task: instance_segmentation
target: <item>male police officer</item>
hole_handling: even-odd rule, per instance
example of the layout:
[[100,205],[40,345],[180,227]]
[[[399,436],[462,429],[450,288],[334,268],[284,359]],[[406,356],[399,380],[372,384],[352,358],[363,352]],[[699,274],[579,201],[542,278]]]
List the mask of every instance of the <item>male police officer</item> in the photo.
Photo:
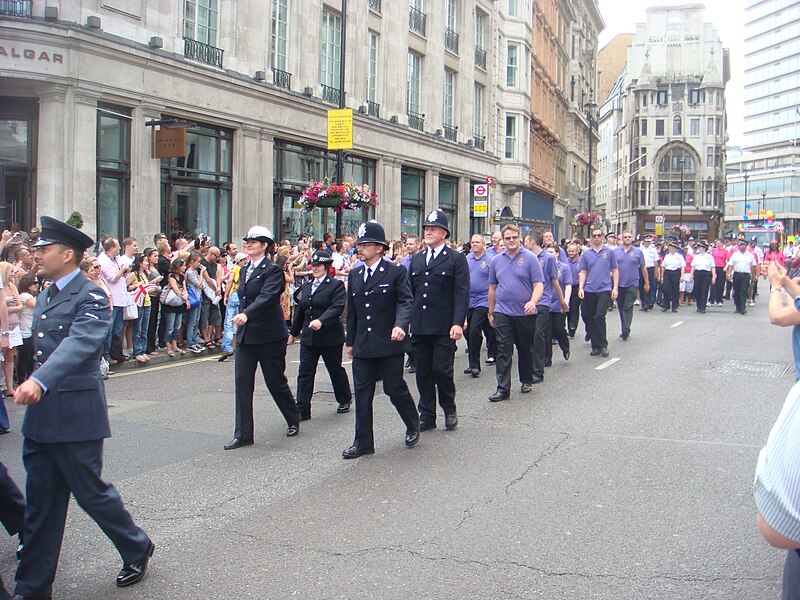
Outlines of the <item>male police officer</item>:
[[145,574],[155,546],[142,529],[135,525],[114,487],[101,479],[103,439],[111,436],[103,382],[98,368],[111,318],[107,294],[80,273],[79,268],[85,249],[93,245],[93,240],[78,230],[52,218],[43,215],[40,239],[36,244],[36,261],[42,274],[53,281],[45,293],[39,294],[33,316],[33,336],[37,368],[32,377],[17,387],[14,403],[27,406],[23,427],[23,459],[27,473],[24,548],[16,575],[16,593],[27,598],[50,598],[65,525],[70,493],[115,545],[123,560],[123,567],[116,580],[117,587],[126,587],[139,581]]
[[352,397],[348,377],[341,363],[343,346],[345,339],[341,318],[345,305],[346,294],[343,282],[329,276],[328,269],[333,262],[331,254],[325,250],[316,250],[311,259],[312,280],[303,284],[295,295],[296,305],[289,340],[290,345],[300,335],[300,350],[296,398],[301,420],[311,419],[311,400],[318,361],[321,356],[330,376],[335,398],[338,404],[337,413],[349,413]]
[[286,350],[288,331],[280,303],[280,298],[286,287],[283,270],[265,255],[274,244],[271,231],[263,226],[253,226],[244,238],[244,249],[251,259],[243,269],[238,290],[240,301],[240,312],[231,319],[238,326],[235,371],[235,396],[236,410],[234,439],[224,447],[227,451],[254,444],[253,401],[256,368],[260,365],[268,389],[287,423],[287,437],[298,436],[300,416],[285,375]]
[[384,390],[406,426],[405,445],[410,448],[419,442],[419,415],[403,377],[403,356],[407,350],[406,339],[413,300],[408,279],[408,270],[382,257],[388,246],[383,228],[374,220],[360,225],[356,244],[363,264],[351,270],[348,277],[348,291],[346,341],[347,354],[351,357],[356,408],[355,438],[352,446],[342,452],[343,459],[353,459],[374,452],[373,417],[373,402],[376,380],[382,375]]
[[457,427],[458,421],[456,409],[453,370],[456,341],[461,339],[468,309],[470,277],[465,255],[447,248],[444,240],[450,236],[448,216],[438,208],[429,214],[423,227],[426,249],[413,257],[411,265],[411,285],[414,298],[411,326],[412,340],[417,368],[416,379],[420,395],[419,406],[421,431],[436,428],[436,395],[444,411],[446,429],[451,430]]

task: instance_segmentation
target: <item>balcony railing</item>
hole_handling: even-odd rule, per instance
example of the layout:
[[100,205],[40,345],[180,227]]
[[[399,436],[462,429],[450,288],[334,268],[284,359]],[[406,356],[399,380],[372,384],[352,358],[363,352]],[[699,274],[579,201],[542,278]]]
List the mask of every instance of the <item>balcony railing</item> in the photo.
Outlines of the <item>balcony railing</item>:
[[339,90],[333,87],[322,84],[322,95],[323,101],[329,103],[338,105],[340,100],[340,94]]
[[457,141],[457,127],[448,126],[443,124],[443,131],[445,139],[449,140],[454,142]]
[[476,133],[473,138],[474,147],[478,150],[485,151],[485,137],[480,135]]
[[452,29],[446,27],[445,32],[445,48],[450,51],[457,54],[458,50],[459,35]]
[[291,73],[272,67],[273,77],[273,84],[279,87],[291,90]]
[[423,132],[424,126],[424,119],[425,115],[421,114],[411,111],[407,111],[408,121],[409,127],[416,129]]
[[424,36],[426,35],[426,15],[422,12],[414,8],[409,8],[409,25],[410,29]]
[[0,15],[25,18],[32,18],[32,0],[0,0]]
[[369,1],[368,5],[370,9],[378,13],[381,13],[381,0],[369,0]]
[[380,118],[380,104],[371,101],[367,101],[368,110],[368,114],[375,117]]
[[486,68],[486,52],[483,48],[475,46],[475,66],[479,67],[485,70]]
[[184,57],[220,68],[223,66],[223,50],[188,38],[184,38]]

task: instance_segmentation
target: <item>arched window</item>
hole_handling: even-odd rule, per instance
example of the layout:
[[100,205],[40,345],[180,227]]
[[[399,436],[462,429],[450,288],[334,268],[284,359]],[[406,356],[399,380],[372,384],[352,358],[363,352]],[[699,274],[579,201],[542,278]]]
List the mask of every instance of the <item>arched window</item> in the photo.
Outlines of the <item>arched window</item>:
[[673,117],[673,122],[672,133],[674,136],[678,136],[682,135],[682,121],[681,117],[677,115]]

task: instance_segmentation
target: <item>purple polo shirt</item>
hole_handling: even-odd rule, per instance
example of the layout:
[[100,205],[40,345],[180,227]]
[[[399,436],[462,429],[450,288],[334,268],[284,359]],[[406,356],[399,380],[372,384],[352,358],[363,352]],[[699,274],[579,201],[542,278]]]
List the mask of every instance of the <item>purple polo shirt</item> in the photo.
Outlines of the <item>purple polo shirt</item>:
[[580,257],[577,257],[575,261],[569,260],[567,264],[569,267],[572,277],[570,281],[571,285],[579,285],[579,273]]
[[489,274],[492,258],[488,256],[486,252],[479,258],[475,257],[474,253],[470,252],[467,256],[470,277],[469,300],[468,308],[473,309],[479,307],[488,307]]
[[638,287],[641,270],[645,265],[645,261],[643,253],[641,249],[631,246],[630,250],[626,252],[623,247],[618,247],[614,249],[614,254],[616,259],[619,272],[618,287]]
[[617,262],[613,250],[604,244],[598,252],[593,247],[589,247],[581,256],[579,270],[587,273],[584,285],[584,292],[593,293],[607,292],[611,291],[613,284],[611,274],[611,270],[617,267]]
[[[564,293],[567,285],[571,285],[572,274],[569,265],[557,261],[558,281],[562,288],[562,293]],[[556,293],[554,294],[549,307],[551,313],[561,313],[561,303]]]
[[490,246],[486,248],[485,253],[489,258],[494,258],[498,253],[496,249],[492,246]]
[[411,267],[411,261],[413,257],[413,255],[407,255],[401,259],[400,266],[404,266],[408,271],[410,275]]
[[544,278],[539,261],[533,253],[521,247],[518,253],[511,259],[505,250],[493,258],[490,264],[489,281],[490,285],[497,285],[495,311],[510,316],[525,316],[524,307],[526,303],[530,301],[535,283],[544,283]]
[[559,262],[564,264],[568,264],[569,260],[568,256],[566,252],[563,247],[559,246],[558,248],[559,252],[558,260]]
[[539,302],[539,305],[551,306],[554,301],[558,303],[560,308],[560,302],[552,282],[553,279],[558,279],[558,261],[543,248],[537,256],[541,267],[544,278],[544,288],[542,296]]

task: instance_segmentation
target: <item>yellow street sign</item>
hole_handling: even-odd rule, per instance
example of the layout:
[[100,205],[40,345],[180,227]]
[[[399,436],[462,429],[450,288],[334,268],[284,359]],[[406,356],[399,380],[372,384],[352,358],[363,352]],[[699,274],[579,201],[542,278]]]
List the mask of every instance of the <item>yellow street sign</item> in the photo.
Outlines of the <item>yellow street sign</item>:
[[353,149],[353,113],[352,109],[337,109],[328,111],[328,150],[349,149]]
[[473,204],[473,217],[488,217],[488,199],[484,198],[475,198]]
[[663,223],[656,223],[655,228],[655,234],[659,236],[663,236],[664,231],[664,227]]

